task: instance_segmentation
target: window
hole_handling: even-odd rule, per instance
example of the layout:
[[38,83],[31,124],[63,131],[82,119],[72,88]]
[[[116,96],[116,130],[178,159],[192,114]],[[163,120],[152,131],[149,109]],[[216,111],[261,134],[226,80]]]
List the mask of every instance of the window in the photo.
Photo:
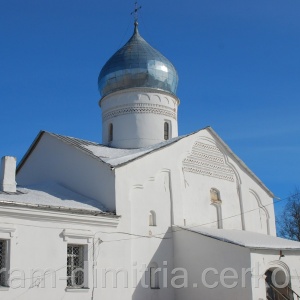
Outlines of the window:
[[168,122],[164,122],[164,139],[167,140],[171,137],[168,136],[170,136],[169,131],[170,133],[169,127],[170,127]]
[[7,286],[6,281],[6,272],[5,268],[8,266],[6,266],[7,250],[7,241],[5,240],[0,240],[0,286]]
[[156,266],[154,266],[154,265],[150,267],[150,288],[153,289],[159,289],[159,272],[161,269]]
[[108,141],[109,143],[113,141],[113,125],[111,122],[109,125],[109,130]]
[[210,191],[211,198],[211,202],[214,203],[221,203],[220,194],[218,190],[214,188],[213,187]]
[[82,287],[84,283],[84,245],[80,245],[68,244],[67,249],[67,286],[70,287]]
[[222,214],[222,210],[221,206],[222,202],[220,196],[220,192],[215,188],[211,188],[210,192],[211,200],[211,205],[214,212],[211,209],[210,211],[212,223],[216,225],[218,229],[222,229],[223,227]]
[[154,211],[150,211],[149,216],[149,226],[156,226],[156,215]]

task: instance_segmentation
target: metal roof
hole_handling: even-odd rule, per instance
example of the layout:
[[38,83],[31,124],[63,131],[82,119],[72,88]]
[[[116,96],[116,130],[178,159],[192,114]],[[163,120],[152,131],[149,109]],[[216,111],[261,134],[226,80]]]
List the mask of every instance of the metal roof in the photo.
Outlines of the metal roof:
[[178,81],[178,75],[176,70],[172,63],[158,51],[148,44],[140,35],[136,24],[134,33],[127,43],[112,56],[105,64],[100,73],[98,80],[99,90],[102,96],[103,97],[113,92],[125,89],[138,87],[159,89],[175,94],[176,92]]

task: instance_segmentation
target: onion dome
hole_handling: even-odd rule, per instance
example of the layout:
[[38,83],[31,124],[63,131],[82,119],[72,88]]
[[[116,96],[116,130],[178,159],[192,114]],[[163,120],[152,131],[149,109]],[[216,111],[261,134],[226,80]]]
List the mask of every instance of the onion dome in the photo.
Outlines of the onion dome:
[[177,71],[170,61],[159,52],[147,43],[140,35],[137,27],[137,23],[135,23],[134,33],[127,43],[120,49],[106,62],[99,75],[98,82],[99,91],[103,97],[113,92],[126,89],[139,87],[159,89],[175,95],[177,89],[178,79]]

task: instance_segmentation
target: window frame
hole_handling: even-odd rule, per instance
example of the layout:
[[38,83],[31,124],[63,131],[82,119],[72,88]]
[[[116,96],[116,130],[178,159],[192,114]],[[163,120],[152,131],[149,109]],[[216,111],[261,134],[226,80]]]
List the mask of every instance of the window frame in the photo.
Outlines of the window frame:
[[[9,286],[7,281],[8,279],[8,272],[9,250],[9,240],[0,238],[0,288],[6,288]],[[1,251],[1,248],[5,249]],[[7,271],[2,271],[4,269]],[[1,245],[2,243],[2,247]],[[4,255],[3,253],[4,251]]]
[[4,276],[5,278],[5,284],[3,285],[0,284],[0,291],[5,291],[9,290],[10,286],[9,277],[9,272],[11,265],[11,260],[12,254],[15,248],[14,247],[15,243],[13,241],[16,236],[16,229],[13,227],[0,227],[0,240],[5,241],[5,249],[6,253],[5,258],[5,267],[7,271]]
[[90,230],[70,229],[64,229],[61,236],[66,244],[65,253],[65,257],[66,265],[68,265],[68,245],[77,245],[83,247],[83,254],[84,274],[83,285],[79,286],[68,286],[68,279],[67,266],[66,269],[66,292],[85,292],[89,290],[90,285],[92,285],[91,280],[93,276],[93,269],[91,265],[94,258],[92,248],[94,247],[92,246],[94,235]]
[[[74,282],[74,277],[73,279],[72,272],[75,270],[79,268],[84,269],[85,257],[85,245],[78,244],[74,244],[70,243],[71,244],[67,244],[67,288],[84,288],[85,284],[85,273],[83,273],[82,277],[79,282]],[[74,254],[74,250],[75,248],[79,248],[79,252],[78,254]],[[72,249],[72,253],[69,253],[69,248]],[[75,262],[76,258],[78,258],[78,263]],[[69,274],[69,268],[71,268],[70,276]],[[69,257],[71,261],[71,264],[69,264]],[[76,277],[75,275],[75,280],[77,279],[77,275]],[[78,275],[79,278],[81,276],[79,275]]]
[[169,140],[171,135],[171,129],[170,131],[171,126],[169,121],[165,120],[164,123],[164,140]]

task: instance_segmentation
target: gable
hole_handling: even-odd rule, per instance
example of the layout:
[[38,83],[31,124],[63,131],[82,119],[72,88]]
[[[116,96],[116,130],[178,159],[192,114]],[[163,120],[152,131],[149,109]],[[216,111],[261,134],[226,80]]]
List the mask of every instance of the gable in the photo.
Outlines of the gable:
[[114,173],[108,165],[82,151],[76,147],[46,132],[42,132],[38,137],[35,144],[33,144],[25,157],[21,162],[18,168],[17,177],[17,184],[23,186],[27,186],[38,185],[51,182],[57,183],[76,193],[99,202],[110,211],[115,210],[115,204]]

